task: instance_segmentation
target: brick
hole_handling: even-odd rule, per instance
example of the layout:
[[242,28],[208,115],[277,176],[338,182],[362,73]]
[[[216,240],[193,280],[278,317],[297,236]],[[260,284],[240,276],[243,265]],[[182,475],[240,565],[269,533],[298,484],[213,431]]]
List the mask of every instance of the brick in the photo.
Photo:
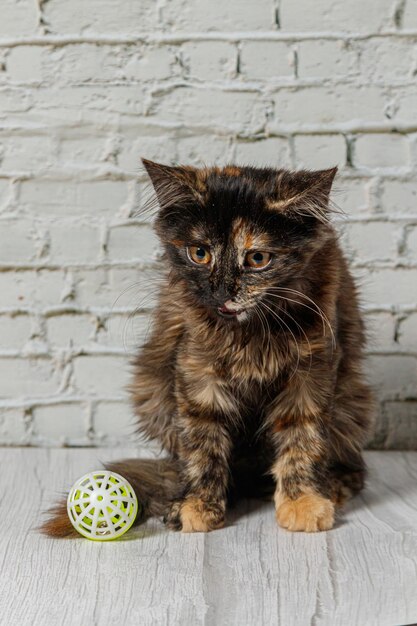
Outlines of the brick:
[[364,211],[369,208],[369,203],[367,185],[367,181],[362,178],[343,178],[337,175],[333,188],[332,196],[338,207],[339,207],[349,215]]
[[410,356],[377,355],[367,358],[367,364],[365,370],[371,383],[374,387],[379,399],[400,399],[406,397],[416,397],[417,373],[417,358]]
[[4,38],[21,37],[27,36],[35,33],[37,28],[37,5],[31,0],[22,0],[18,2],[15,0],[3,0],[2,4],[0,26],[0,36]]
[[2,172],[14,171],[25,172],[34,170],[38,171],[50,167],[55,157],[54,152],[54,146],[50,137],[39,135],[35,136],[14,134],[13,136],[7,137],[0,137],[0,144],[3,154],[1,165]]
[[[9,180],[0,178],[0,207],[1,209],[2,205],[6,203],[8,197],[9,197],[11,189],[10,190],[10,185]],[[0,168],[1,166],[2,161],[1,148],[1,139],[0,141]]]
[[31,107],[42,112],[49,118],[49,114],[64,115],[64,121],[68,124],[68,117],[76,127],[79,122],[79,111],[83,110],[83,119],[89,113],[92,120],[97,123],[97,115],[101,113],[105,121],[109,121],[109,113],[119,113],[145,115],[147,108],[147,94],[144,84],[138,82],[132,83],[121,80],[110,82],[111,88],[104,81],[99,83],[92,81],[86,81],[82,83],[64,84],[58,85],[45,85],[29,92],[20,92],[18,102],[16,93],[7,94],[10,102],[5,105],[19,107],[23,110],[27,110]]
[[417,226],[409,228],[407,233],[406,242],[406,254],[412,259],[417,259]]
[[292,77],[294,74],[294,53],[290,45],[280,42],[243,42],[240,58],[240,72],[245,78],[258,80],[261,79],[272,79],[282,77]]
[[400,322],[398,332],[398,342],[402,349],[413,352],[417,352],[417,313],[412,313]]
[[381,168],[398,167],[407,165],[409,161],[409,144],[405,136],[397,134],[373,134],[371,135],[360,135],[355,139],[353,153],[353,162],[355,167]]
[[54,393],[58,390],[59,379],[58,375],[54,373],[51,361],[48,359],[36,359],[18,358],[12,357],[8,358],[2,357],[0,360],[0,398],[6,398],[37,397],[48,396]]
[[386,421],[386,437],[383,445],[384,449],[409,450],[417,450],[417,401],[397,402],[391,402],[389,401],[384,404],[383,410]]
[[406,124],[412,124],[415,117],[415,113],[417,106],[417,93],[415,86],[408,88],[404,87],[396,90],[392,95],[395,96],[395,100],[393,99],[391,110],[391,116],[396,122]]
[[13,309],[17,309],[23,307],[28,307],[30,302],[29,291],[33,289],[33,280],[36,272],[29,271],[16,273],[13,271],[9,272],[0,272],[0,292],[2,295],[0,306],[2,310]]
[[367,335],[367,349],[369,352],[384,351],[390,351],[394,349],[394,345],[395,327],[396,319],[394,315],[390,313],[381,312],[377,313],[367,314],[365,320]]
[[58,220],[60,221],[48,226],[50,241],[50,247],[48,257],[51,263],[86,263],[98,261],[102,248],[100,241],[100,233],[98,227],[66,220]]
[[135,352],[146,340],[150,335],[152,324],[152,316],[142,313],[134,314],[113,314],[107,318],[103,319],[96,338],[98,344],[104,346],[111,348],[120,348],[121,345],[128,352]]
[[42,60],[43,52],[42,47],[34,46],[22,46],[11,49],[7,57],[7,75],[12,82],[26,83],[39,82],[42,80]]
[[121,72],[122,62],[122,55],[116,53],[120,50],[112,46],[88,44],[79,43],[81,44],[70,45],[52,50],[48,56],[43,60],[43,70],[45,77],[51,81],[55,80],[58,82],[64,81],[65,85],[74,82],[80,83],[90,81],[111,81],[116,79]]
[[106,142],[108,138],[104,135],[100,136],[87,133],[78,137],[76,131],[71,131],[68,136],[62,136],[59,141],[58,156],[64,167],[68,167],[69,163],[79,166],[80,163],[85,163],[90,167],[100,161],[105,151]]
[[303,79],[316,78],[328,79],[330,77],[346,76],[356,74],[358,70],[358,54],[351,44],[343,40],[338,41],[320,40],[313,40],[311,41],[301,41],[297,43],[298,59],[298,76]]
[[213,0],[209,3],[202,0],[179,0],[175,2],[166,3],[162,9],[162,17],[164,25],[171,30],[184,32],[227,31],[240,31],[269,30],[275,27],[274,20],[273,5],[267,0],[259,0],[255,3],[247,2],[242,3],[238,0],[230,0],[226,2],[219,0]]
[[136,428],[135,419],[131,408],[127,403],[115,402],[109,403],[99,402],[95,410],[93,420],[95,436],[101,444],[113,444],[116,442],[121,444],[132,443]]
[[144,133],[142,129],[128,128],[123,134],[123,139],[120,151],[117,157],[117,163],[121,169],[130,173],[137,175],[142,166],[140,158],[144,157],[154,161],[168,162],[176,160],[177,148],[177,141],[169,135],[160,133],[156,129],[154,135],[148,135],[149,130]]
[[113,268],[109,273],[109,289],[110,301],[113,308],[122,308],[131,310],[152,308],[156,303],[158,295],[158,290],[161,280],[161,272],[155,269],[146,269],[139,270],[135,269]]
[[196,125],[201,126],[207,125],[212,126],[225,127],[231,130],[238,130],[255,131],[264,124],[266,116],[266,104],[262,102],[257,94],[243,91],[228,91],[180,87],[155,100],[152,107],[152,115],[165,122],[181,122],[190,126]]
[[413,181],[385,180],[382,185],[381,194],[381,204],[384,211],[391,215],[393,214],[398,215],[404,214],[406,215],[417,216],[417,182]]
[[110,229],[107,251],[109,259],[113,261],[137,261],[149,263],[157,259],[157,255],[162,252],[160,243],[153,231],[149,226],[141,226],[130,225],[115,227]]
[[362,281],[362,291],[364,298],[368,304],[376,306],[384,306],[391,305],[395,306],[408,305],[415,306],[417,298],[416,290],[411,287],[417,284],[417,269],[397,268],[399,269],[374,269],[368,270],[366,277]]
[[92,395],[99,395],[103,397],[121,396],[125,395],[125,390],[130,377],[129,366],[126,359],[122,357],[101,355],[99,356],[84,356],[76,357],[73,362],[74,379],[74,383],[76,390],[82,393]]
[[296,135],[294,139],[294,145],[296,166],[299,168],[303,167],[316,169],[332,167],[336,165],[343,167],[346,162],[346,141],[343,135],[321,135]]
[[271,137],[272,138],[261,139],[254,141],[242,141],[236,143],[235,155],[235,159],[238,163],[258,166],[283,167],[291,167],[291,160],[289,144],[287,139]]
[[139,3],[132,0],[125,0],[122,5],[112,0],[90,0],[86,2],[82,0],[73,0],[70,4],[63,0],[53,0],[43,5],[44,18],[51,32],[63,34],[68,33],[77,34],[81,32],[85,35],[89,33],[103,34],[108,33],[134,33],[155,28],[158,23],[157,7],[152,0],[143,0]]
[[158,46],[160,47],[142,47],[140,51],[133,54],[124,65],[123,70],[123,75],[129,79],[142,81],[151,80],[149,81],[161,80],[173,77],[180,69],[176,66],[176,60],[174,51],[167,47]]
[[23,409],[17,408],[8,408],[0,407],[0,440],[3,445],[28,445],[30,438],[30,434],[26,426],[25,415]]
[[57,305],[61,303],[61,296],[65,286],[65,276],[63,272],[59,270],[57,271],[38,271],[0,272],[0,292],[2,296],[0,304],[0,309],[42,308]]
[[[34,281],[31,294],[30,295],[29,304],[35,304],[37,307],[42,308],[46,306],[55,306],[63,303],[66,290],[66,277],[62,271],[49,271],[46,270],[37,272],[34,276]],[[27,305],[28,300],[24,298]]]
[[15,263],[29,263],[35,260],[36,256],[36,250],[35,241],[36,231],[33,222],[18,220],[0,220],[0,263],[8,265]]
[[33,105],[34,93],[29,91],[24,87],[15,86],[13,87],[6,87],[0,90],[0,110],[2,117],[6,114],[15,115],[22,112],[28,112]]
[[395,81],[407,78],[411,73],[413,65],[413,60],[415,45],[412,40],[395,37],[389,38],[377,38],[368,40],[361,42],[360,49],[360,73],[363,78],[375,81],[379,80],[388,81]]
[[30,337],[31,331],[31,321],[29,316],[25,315],[20,315],[12,316],[0,315],[0,350],[21,350]]
[[55,347],[86,346],[94,339],[96,320],[93,316],[74,314],[63,314],[61,315],[56,315],[47,318],[47,335],[49,344],[53,350]]
[[340,125],[349,122],[379,122],[386,121],[385,108],[388,103],[388,98],[381,88],[369,85],[360,87],[348,85],[336,85],[334,86],[319,86],[303,87],[295,89],[281,88],[274,97],[276,118],[278,122],[300,126],[300,124],[309,124],[320,125],[325,129],[332,125]]
[[280,20],[281,28],[286,31],[316,31],[320,32],[327,31],[346,31],[361,32],[378,31],[382,26],[390,24],[392,12],[392,0],[381,0],[377,3],[370,3],[365,6],[361,0],[351,0],[348,4],[343,0],[317,0],[313,4],[307,0],[281,0],[280,7]]
[[395,259],[397,252],[396,230],[394,225],[389,222],[370,222],[368,223],[356,222],[357,223],[345,224],[343,228],[344,232],[344,241],[354,260],[362,263],[371,261]]
[[76,186],[74,183],[70,184],[66,181],[45,180],[41,179],[37,180],[29,180],[21,181],[19,201],[21,205],[27,210],[32,210],[35,214],[40,216],[53,214],[63,212],[65,216],[67,210],[71,207],[71,211],[76,205]]
[[183,44],[181,48],[181,58],[187,77],[205,81],[210,80],[216,80],[229,78],[234,76],[237,68],[237,50],[236,46],[226,42],[207,42],[191,41]]
[[34,440],[39,445],[77,445],[88,443],[88,421],[85,409],[81,404],[66,404],[56,404],[35,407],[33,411],[33,418]]
[[127,199],[128,188],[126,183],[122,181],[103,180],[95,181],[62,181],[37,179],[39,180],[28,180],[21,183],[20,203],[26,210],[31,211],[38,216],[52,216],[56,215],[62,217],[81,215],[88,215],[98,217],[116,215]]
[[101,307],[111,307],[113,303],[112,297],[118,297],[111,293],[108,283],[109,277],[109,272],[101,268],[96,269],[77,269],[73,271],[74,289],[74,303],[83,308],[88,307],[100,308]]
[[408,1],[405,6],[403,17],[403,27],[406,29],[413,29],[417,28],[417,7],[416,2]]
[[195,135],[190,137],[184,137],[178,145],[177,149],[178,161],[182,163],[187,163],[199,166],[230,163],[232,159],[231,137],[223,137],[213,136]]
[[108,271],[102,269],[74,270],[75,294],[75,303],[82,307],[101,308],[111,311],[121,309],[133,310],[141,304],[149,308],[154,305],[156,300],[159,275],[157,271],[126,268],[113,268]]

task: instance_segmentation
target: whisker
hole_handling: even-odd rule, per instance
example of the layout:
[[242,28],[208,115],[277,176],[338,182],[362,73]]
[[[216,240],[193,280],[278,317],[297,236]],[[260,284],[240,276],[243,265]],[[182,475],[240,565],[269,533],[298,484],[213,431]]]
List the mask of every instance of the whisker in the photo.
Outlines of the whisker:
[[260,300],[260,304],[266,308],[278,321],[283,323],[291,335],[297,348],[297,361],[296,366],[294,370],[288,380],[288,383],[296,373],[299,367],[300,362],[301,358],[300,351],[298,343],[294,334],[284,320],[272,309],[264,302]]
[[[266,336],[266,331],[268,330],[270,336],[270,330],[267,324],[267,321],[263,313],[258,307],[259,306],[255,304],[254,311],[258,318],[261,324],[261,326],[263,333],[263,344],[265,344]],[[262,312],[262,316],[261,318],[261,314]]]
[[111,313],[116,305],[123,296],[129,291],[135,288],[141,288],[145,284],[150,284],[148,283],[163,285],[165,281],[165,276],[153,276],[152,279],[148,278],[144,278],[139,281],[133,283],[124,289],[117,297],[114,301],[111,307]]
[[273,294],[268,291],[265,292],[268,296],[278,298],[286,301],[295,303],[308,309],[319,315],[322,321],[323,329],[323,334],[325,334],[325,321],[323,317],[318,310],[315,309],[306,304],[290,298],[283,296],[275,294]]
[[302,327],[293,316],[289,315],[291,314],[285,309],[282,309],[282,310],[297,326],[300,330],[304,336],[307,343],[308,343],[309,349],[309,363],[308,374],[311,370],[312,366],[312,351],[311,344],[306,333]]
[[[302,327],[292,315],[287,311],[289,310],[282,308],[282,312],[289,316],[291,320],[295,323],[303,334],[309,346],[310,356],[310,360],[309,371],[311,370],[312,364],[312,351],[310,342],[306,333]],[[288,301],[295,302],[304,306],[317,313],[315,310],[308,306],[298,302],[298,301],[287,298],[285,296],[281,296],[274,294],[270,294],[266,292],[268,296],[274,297],[280,299],[284,301]],[[323,336],[325,336],[325,325],[322,319],[323,329]],[[333,342],[332,344],[332,350],[333,348]]]
[[290,288],[285,287],[287,288],[276,287],[276,289],[286,291],[284,290],[290,291],[295,294],[305,298],[306,299],[316,307],[317,311],[322,317],[325,321],[331,333],[334,340],[335,342],[333,330],[330,322],[328,318],[324,312],[318,304],[311,298],[305,294],[297,290]]
[[[315,309],[313,309],[304,303],[299,301],[286,298],[287,300],[295,303],[310,309],[317,313],[321,317],[323,325],[326,324],[330,332],[332,340],[332,347],[335,349],[337,345],[333,329],[330,322],[328,318],[324,312],[315,301],[305,294],[297,290],[291,288],[283,287],[273,287],[268,290],[269,293],[272,288],[272,290],[281,291],[288,291],[306,299],[314,305]],[[284,297],[282,296],[274,296],[277,297]],[[274,294],[268,293],[272,296]]]
[[[152,298],[154,297],[154,294],[147,294],[137,305],[134,310],[129,313],[124,325],[122,334],[123,346],[125,352],[128,352],[127,341],[127,329],[128,325],[139,312],[144,308],[144,304],[148,302]],[[149,332],[150,322],[148,322],[147,330],[146,333],[145,340],[148,333]]]

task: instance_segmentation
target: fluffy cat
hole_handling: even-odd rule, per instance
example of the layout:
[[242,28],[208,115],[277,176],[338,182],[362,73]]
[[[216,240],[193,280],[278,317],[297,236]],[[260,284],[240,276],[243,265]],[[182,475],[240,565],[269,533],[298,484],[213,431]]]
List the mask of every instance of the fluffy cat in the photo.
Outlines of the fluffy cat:
[[[290,530],[311,532],[330,529],[334,525],[335,508],[363,487],[365,472],[362,449],[370,430],[373,406],[371,394],[361,372],[364,333],[355,286],[330,221],[329,195],[337,168],[321,171],[292,171],[234,166],[204,168],[172,167],[145,160],[144,165],[152,181],[158,203],[155,228],[164,249],[165,277],[155,312],[152,334],[135,359],[131,392],[141,434],[158,441],[169,457],[161,461],[128,460],[107,465],[130,480],[144,508],[142,520],[151,515],[163,515],[168,528],[185,532],[213,530],[224,526],[227,504],[237,495],[274,495],[277,524]],[[71,534],[64,503],[59,503],[42,529],[54,537]]]

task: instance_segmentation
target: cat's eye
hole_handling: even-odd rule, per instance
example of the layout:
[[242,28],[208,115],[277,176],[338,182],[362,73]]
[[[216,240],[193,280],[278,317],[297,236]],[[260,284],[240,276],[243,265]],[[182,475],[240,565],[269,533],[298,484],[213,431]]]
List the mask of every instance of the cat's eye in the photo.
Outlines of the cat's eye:
[[246,254],[244,264],[246,269],[256,270],[265,269],[269,264],[273,256],[269,252],[261,251],[254,251]]
[[210,263],[211,259],[211,253],[206,247],[202,246],[188,246],[187,249],[187,254],[189,258],[193,263],[201,265],[206,265]]

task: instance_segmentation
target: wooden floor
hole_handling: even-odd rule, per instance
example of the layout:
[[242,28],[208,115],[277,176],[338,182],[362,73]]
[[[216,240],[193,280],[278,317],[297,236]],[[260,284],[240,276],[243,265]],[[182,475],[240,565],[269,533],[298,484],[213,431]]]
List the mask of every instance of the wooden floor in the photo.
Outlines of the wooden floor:
[[256,626],[268,625],[397,626],[417,622],[417,453],[367,453],[370,475],[368,489],[348,507],[332,531],[312,535],[288,532],[276,527],[272,503],[244,502],[231,516],[227,528],[208,534],[183,535],[166,531],[161,523],[155,520],[130,532],[117,542],[97,543],[82,538],[74,540],[50,540],[32,530],[40,522],[40,512],[77,478],[87,471],[101,467],[100,461],[135,455],[135,451],[101,449],[41,450],[27,449],[1,449],[0,498],[3,528],[0,534],[0,623],[9,626],[103,626],[107,625]]

